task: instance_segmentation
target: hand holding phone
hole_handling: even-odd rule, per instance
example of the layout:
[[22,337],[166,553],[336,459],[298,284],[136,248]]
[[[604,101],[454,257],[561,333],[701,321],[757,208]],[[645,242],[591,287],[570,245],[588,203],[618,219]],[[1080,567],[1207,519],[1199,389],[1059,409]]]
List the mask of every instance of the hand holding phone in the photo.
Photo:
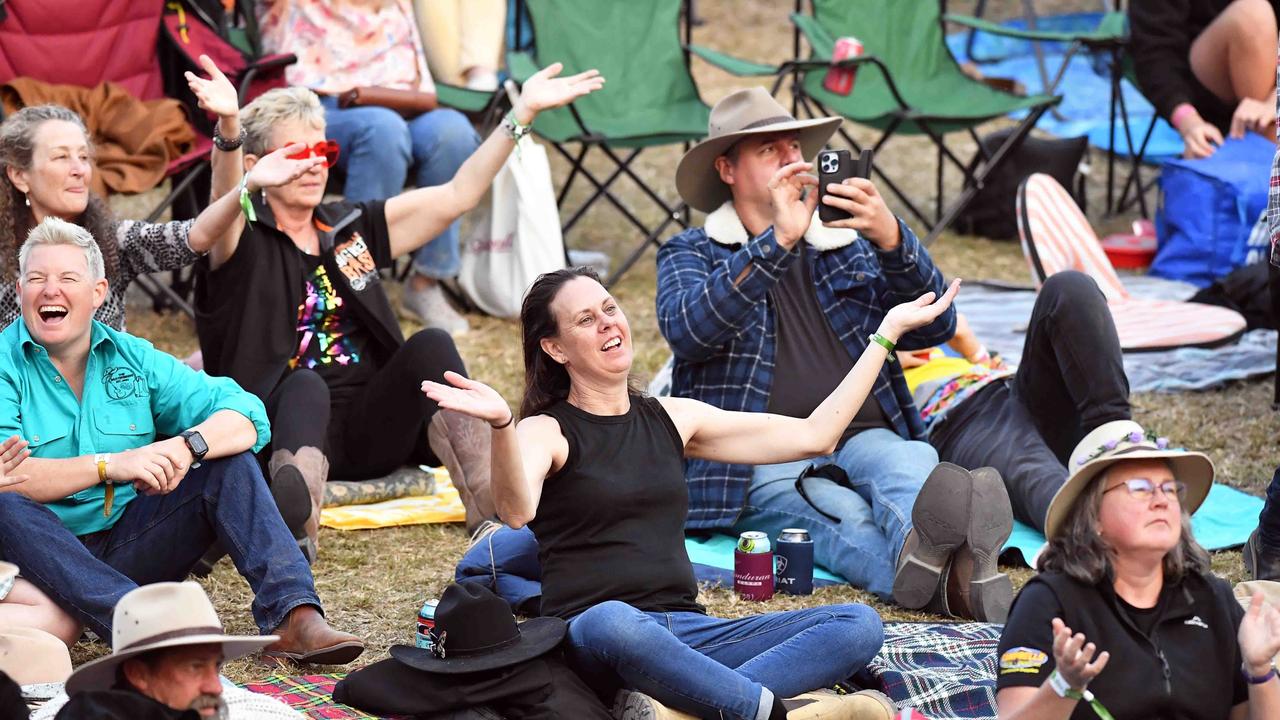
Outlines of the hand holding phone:
[[869,178],[873,160],[872,150],[863,150],[855,163],[849,150],[839,150],[837,151],[821,151],[818,156],[819,182],[819,218],[824,224],[852,218],[851,214],[844,210],[827,204],[824,199],[828,195],[827,186],[833,183],[841,183],[850,177]]

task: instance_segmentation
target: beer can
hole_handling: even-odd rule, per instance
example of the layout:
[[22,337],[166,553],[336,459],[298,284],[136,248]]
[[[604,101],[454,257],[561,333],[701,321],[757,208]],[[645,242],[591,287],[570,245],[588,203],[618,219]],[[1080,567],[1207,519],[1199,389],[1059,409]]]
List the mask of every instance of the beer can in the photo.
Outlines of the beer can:
[[[827,70],[823,83],[824,88],[831,93],[847,97],[853,90],[857,71],[857,67],[837,67],[833,66]],[[861,57],[864,52],[864,45],[855,37],[847,36],[838,38],[835,43],[832,54],[832,63],[852,58]]]
[[741,533],[735,552],[734,589],[742,599],[763,601],[772,598],[774,590],[774,565],[771,544],[767,534],[763,532],[750,531]]
[[432,632],[435,626],[435,614],[439,599],[428,599],[423,605],[418,614],[415,644],[418,648],[429,649],[433,646]]
[[813,542],[807,530],[798,528],[787,528],[781,532],[776,542],[775,557],[776,590],[781,593],[796,595],[810,595],[813,589],[814,547]]

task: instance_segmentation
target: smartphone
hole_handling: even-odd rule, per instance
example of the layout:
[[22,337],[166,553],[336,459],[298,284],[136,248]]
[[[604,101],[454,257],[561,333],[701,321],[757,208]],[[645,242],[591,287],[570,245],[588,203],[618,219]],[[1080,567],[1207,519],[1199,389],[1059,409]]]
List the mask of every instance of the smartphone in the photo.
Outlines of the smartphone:
[[872,150],[863,150],[855,163],[849,150],[821,151],[818,156],[819,182],[819,219],[825,223],[852,218],[851,214],[843,210],[826,204],[823,199],[827,194],[827,186],[831,183],[840,183],[851,177],[869,178],[873,157]]

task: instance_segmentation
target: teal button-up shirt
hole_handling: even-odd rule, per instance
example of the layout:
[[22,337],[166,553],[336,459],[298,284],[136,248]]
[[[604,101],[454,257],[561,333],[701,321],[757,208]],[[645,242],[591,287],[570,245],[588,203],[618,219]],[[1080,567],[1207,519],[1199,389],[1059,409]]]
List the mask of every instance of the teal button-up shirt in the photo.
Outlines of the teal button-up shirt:
[[[17,434],[29,441],[32,457],[58,459],[134,449],[180,433],[200,423],[219,410],[234,410],[252,421],[257,431],[254,453],[270,442],[270,430],[263,402],[241,388],[231,379],[198,373],[145,340],[93,321],[82,398],[78,400],[45,351],[31,336],[20,318],[0,333],[0,439]],[[97,484],[47,506],[78,536],[112,527],[136,494],[131,484],[117,485],[111,515],[104,516],[105,485]]]

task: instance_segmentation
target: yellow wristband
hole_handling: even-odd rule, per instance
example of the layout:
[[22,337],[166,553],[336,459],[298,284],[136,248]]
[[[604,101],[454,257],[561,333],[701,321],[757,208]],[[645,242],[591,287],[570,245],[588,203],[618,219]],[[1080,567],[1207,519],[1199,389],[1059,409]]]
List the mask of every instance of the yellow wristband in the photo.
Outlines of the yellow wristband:
[[110,456],[108,453],[100,453],[95,455],[94,460],[97,465],[98,477],[100,483],[108,483],[106,471]]

